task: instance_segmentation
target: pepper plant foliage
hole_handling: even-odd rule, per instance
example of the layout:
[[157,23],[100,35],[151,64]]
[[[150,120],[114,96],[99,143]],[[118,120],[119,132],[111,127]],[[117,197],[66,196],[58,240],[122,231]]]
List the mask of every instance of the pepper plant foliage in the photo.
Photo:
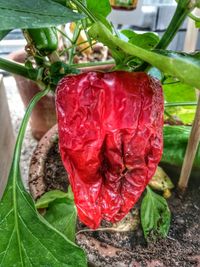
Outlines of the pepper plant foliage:
[[[139,35],[128,29],[118,33],[106,18],[111,10],[109,0],[96,1],[92,0],[35,0],[34,2],[25,0],[0,0],[0,39],[4,38],[11,29],[28,29],[50,27],[56,26],[73,21],[77,22],[76,35],[71,43],[74,48],[80,29],[84,30],[88,38],[88,43],[92,46],[92,40],[99,40],[110,49],[116,65],[115,69],[128,70],[128,71],[139,70],[146,71],[161,78],[167,74],[193,87],[200,88],[199,74],[200,70],[200,59],[199,54],[193,55],[182,54],[172,51],[165,50],[186,17],[196,7],[200,8],[200,1],[179,0],[175,14],[166,32],[161,39],[151,33]],[[34,97],[28,108],[21,127],[16,144],[15,151],[6,189],[0,203],[0,267],[47,266],[53,266],[57,267],[64,266],[86,266],[86,260],[84,252],[74,244],[75,235],[76,211],[71,193],[52,192],[45,196],[37,203],[36,207],[48,206],[48,210],[45,216],[46,220],[38,214],[33,201],[23,185],[20,174],[19,162],[22,143],[27,123],[31,110],[38,100],[47,93],[46,89]],[[30,62],[23,66],[0,58],[0,68],[36,81],[41,87],[55,89],[59,79],[72,72],[77,73],[73,66],[64,62],[51,62],[41,61],[33,68]],[[162,236],[166,236],[169,228],[170,214],[166,202],[162,197],[148,189],[141,208],[141,219],[145,237],[153,232]],[[75,49],[69,49],[70,57],[73,59]],[[199,19],[193,17],[196,23],[199,28]]]

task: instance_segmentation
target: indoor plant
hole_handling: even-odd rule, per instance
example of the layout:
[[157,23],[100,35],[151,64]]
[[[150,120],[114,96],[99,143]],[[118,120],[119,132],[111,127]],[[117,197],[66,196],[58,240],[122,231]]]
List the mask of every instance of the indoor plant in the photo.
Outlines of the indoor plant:
[[[36,266],[42,265],[59,266],[85,266],[86,263],[83,252],[61,233],[45,221],[37,214],[30,196],[26,193],[20,180],[19,165],[20,152],[26,124],[31,111],[35,103],[50,90],[55,88],[59,80],[67,74],[77,72],[72,63],[74,53],[72,45],[71,50],[71,57],[68,64],[59,61],[56,53],[47,54],[46,48],[41,50],[36,44],[32,47],[44,55],[49,57],[49,61],[35,53],[35,60],[37,67],[28,61],[26,67],[1,59],[0,68],[36,81],[41,87],[42,91],[35,96],[27,110],[18,138],[7,188],[1,201],[1,229],[0,235],[2,242],[0,247],[1,263],[2,266]],[[141,37],[134,34],[134,38],[130,31],[125,33],[130,42],[123,41],[113,30],[112,27],[105,19],[110,10],[109,1],[102,1],[102,5],[97,5],[91,1],[84,2],[76,0],[67,2],[68,8],[64,7],[66,5],[65,1],[46,1],[38,0],[37,5],[33,6],[25,1],[20,1],[21,10],[14,1],[8,3],[1,1],[3,6],[2,11],[4,15],[4,23],[1,28],[3,37],[11,29],[18,27],[24,29],[36,28],[53,26],[64,23],[70,20],[77,20],[82,19],[82,24],[90,37],[102,42],[110,48],[118,69],[129,71],[138,70],[147,70],[152,75],[156,75],[157,78],[162,78],[161,71],[177,78],[193,87],[199,88],[199,54],[191,56],[160,50],[165,49],[175,34],[183,20],[194,8],[200,6],[199,1],[188,1],[190,0],[179,1],[176,13],[168,29],[160,41],[151,35],[139,46],[140,42],[138,41]],[[183,178],[179,185],[183,190],[187,185]],[[35,244],[34,249],[25,250],[31,245],[27,240],[27,236],[29,241]],[[54,244],[50,243],[49,236],[50,235],[57,240]],[[145,61],[159,69],[151,68],[140,60]],[[17,243],[17,258],[12,249]],[[148,50],[150,41],[153,47],[159,50]],[[44,15],[37,20],[40,10],[44,11]],[[44,259],[43,254],[48,251],[48,257]],[[68,193],[68,201],[72,200],[70,193]],[[72,13],[72,9],[78,11],[78,13]],[[197,148],[198,143],[197,141],[193,151]],[[159,213],[157,220],[162,219]],[[70,255],[70,259],[66,256],[66,252]],[[163,235],[166,235],[167,226]],[[149,224],[148,219],[144,224]],[[195,18],[198,26],[198,18]],[[78,27],[79,28],[81,24],[77,23]]]

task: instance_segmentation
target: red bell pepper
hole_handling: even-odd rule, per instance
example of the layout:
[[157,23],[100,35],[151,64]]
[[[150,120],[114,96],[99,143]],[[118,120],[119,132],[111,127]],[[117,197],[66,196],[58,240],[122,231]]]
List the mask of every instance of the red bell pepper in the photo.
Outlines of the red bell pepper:
[[113,222],[121,220],[130,210],[139,198],[154,173],[161,158],[163,145],[162,131],[163,125],[163,99],[162,88],[159,82],[145,73],[134,73],[120,71],[108,73],[91,72],[78,75],[68,76],[62,79],[57,88],[56,102],[58,122],[59,140],[59,144],[62,160],[68,173],[74,195],[79,217],[81,221],[91,228],[97,228],[103,219]]

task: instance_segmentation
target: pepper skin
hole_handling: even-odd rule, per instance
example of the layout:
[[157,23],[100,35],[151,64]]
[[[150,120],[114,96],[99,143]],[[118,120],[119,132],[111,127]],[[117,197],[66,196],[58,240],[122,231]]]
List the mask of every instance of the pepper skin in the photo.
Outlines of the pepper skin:
[[40,53],[40,54],[44,55],[48,55],[57,49],[58,45],[58,41],[57,34],[55,28],[39,28],[37,29],[27,29],[26,31],[26,35],[28,39],[28,41],[32,41],[31,42]]
[[150,77],[145,73],[133,73],[120,71],[107,73],[90,72],[74,76],[68,76],[62,79],[58,85],[56,99],[60,151],[63,163],[69,175],[70,183],[71,183],[80,220],[89,227],[94,229],[98,227],[102,219],[112,222],[116,222],[122,219],[130,210],[139,198],[154,173],[161,158],[163,143],[162,139],[163,117],[163,98],[161,85],[158,81]]

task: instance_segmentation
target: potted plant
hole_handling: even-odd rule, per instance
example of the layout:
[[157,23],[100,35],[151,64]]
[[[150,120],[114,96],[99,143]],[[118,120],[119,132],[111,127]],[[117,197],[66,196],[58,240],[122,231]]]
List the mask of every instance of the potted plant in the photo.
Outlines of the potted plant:
[[[98,4],[89,0],[85,1],[73,0],[67,2],[60,0],[37,0],[37,5],[32,6],[27,1],[21,0],[19,5],[13,2],[7,3],[3,0],[0,10],[4,16],[4,22],[1,27],[1,37],[5,36],[10,29],[22,28],[29,46],[30,57],[25,66],[0,58],[0,68],[35,81],[41,90],[31,101],[27,108],[18,136],[7,186],[0,203],[0,266],[87,266],[87,259],[82,247],[87,251],[88,246],[101,249],[105,256],[99,266],[111,266],[117,262],[122,266],[133,266],[144,260],[148,264],[172,266],[177,263],[182,264],[185,260],[188,265],[193,261],[199,261],[198,245],[192,244],[192,252],[189,244],[185,259],[181,258],[183,254],[175,254],[181,242],[181,237],[175,247],[170,243],[162,243],[164,237],[174,242],[174,237],[168,236],[171,216],[166,199],[151,190],[150,185],[146,187],[149,182],[165,184],[166,175],[152,179],[162,155],[162,137],[164,104],[161,83],[169,76],[194,88],[200,88],[199,77],[199,53],[191,55],[165,50],[185,19],[195,7],[200,8],[199,1],[182,0],[178,2],[175,14],[166,32],[160,39],[152,33],[140,35],[128,29],[118,33],[106,18],[111,9],[109,1],[105,0]],[[43,195],[35,204],[30,195],[24,188],[20,175],[19,163],[22,143],[27,123],[34,105],[50,91],[55,92],[55,88],[60,152],[71,185],[66,192],[50,191]],[[107,73],[94,71],[79,74],[79,69],[82,65],[73,63],[77,38],[82,28],[88,38],[89,46],[93,45],[94,40],[101,42],[110,49],[116,67]],[[113,251],[113,246],[95,241],[93,235],[99,235],[98,239],[109,238],[108,231],[118,232],[133,221],[137,221],[138,216],[131,210],[144,191],[140,212],[141,221],[144,237],[150,242],[146,250],[141,251],[146,254],[152,252],[153,247],[158,248],[151,258],[142,259],[135,239],[126,245],[127,234]],[[187,130],[187,139],[191,130],[183,170],[187,169],[187,173],[182,172],[178,185],[182,193],[186,189],[190,172],[198,146],[200,135],[198,126],[200,105],[198,104],[192,129]],[[76,25],[69,49],[69,62],[62,62],[57,51],[57,32],[55,27],[74,20]],[[198,221],[196,201],[198,197],[196,187],[188,197],[189,204],[185,206],[183,201],[175,197],[170,206],[174,214],[189,213],[186,208],[194,203],[194,207],[189,209]],[[75,244],[75,230],[77,211],[80,221],[78,225],[80,247]],[[195,226],[191,228],[180,217],[182,230],[186,226],[195,237]],[[173,247],[173,256],[162,256],[168,245]],[[181,152],[182,158],[179,163],[181,166],[187,142],[186,140]],[[116,257],[108,262],[105,258],[112,253]],[[41,163],[37,168],[44,168],[45,161],[40,157]],[[50,148],[56,135],[50,135]],[[127,232],[129,237],[133,230],[133,223]],[[131,251],[131,245],[136,248],[137,255]],[[197,28],[199,25],[198,18],[191,15],[196,21]],[[38,182],[38,178],[31,180],[32,185]],[[134,232],[134,238],[142,231],[138,230]],[[172,144],[181,146],[178,139]],[[197,153],[196,163],[198,168],[199,157]],[[41,142],[40,148],[47,152]],[[120,254],[124,260],[117,261]],[[158,238],[162,240],[157,243],[153,242]],[[61,168],[61,161],[57,158],[58,164]],[[174,140],[179,135],[175,131]],[[80,243],[81,236],[86,241]],[[140,240],[145,243],[144,238],[140,236]],[[172,185],[167,183],[166,190]],[[174,227],[173,232],[181,229]],[[41,215],[35,208],[40,208]],[[107,255],[102,247],[107,248]],[[103,63],[92,63],[92,65],[98,65]],[[173,210],[173,202],[177,204]],[[83,234],[87,232],[87,240]],[[170,120],[176,120],[171,115]],[[55,161],[51,159],[50,165]],[[40,39],[45,36],[45,41]],[[85,228],[82,223],[90,228]],[[181,231],[182,237],[185,231]],[[116,236],[114,242],[118,242]],[[64,183],[65,189],[68,184]]]

